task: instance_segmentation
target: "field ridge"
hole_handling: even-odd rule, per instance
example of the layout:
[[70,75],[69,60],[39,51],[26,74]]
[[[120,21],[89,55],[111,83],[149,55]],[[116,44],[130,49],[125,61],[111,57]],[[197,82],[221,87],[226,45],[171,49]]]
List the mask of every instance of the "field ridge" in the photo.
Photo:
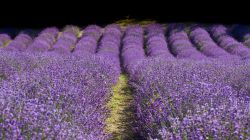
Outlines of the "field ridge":
[[131,90],[129,87],[128,83],[128,79],[127,75],[123,74],[121,74],[119,78],[118,82],[113,88],[114,95],[108,103],[108,108],[112,109],[111,110],[110,115],[107,119],[106,131],[111,134],[113,135],[112,140],[127,140],[134,139],[134,136],[132,128],[133,120],[134,116],[134,110],[132,106],[133,100],[133,98]]

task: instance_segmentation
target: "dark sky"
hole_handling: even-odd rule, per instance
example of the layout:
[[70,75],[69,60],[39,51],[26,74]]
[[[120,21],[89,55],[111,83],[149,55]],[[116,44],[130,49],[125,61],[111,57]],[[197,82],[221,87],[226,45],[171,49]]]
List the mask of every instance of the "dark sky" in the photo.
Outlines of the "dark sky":
[[68,24],[72,24],[80,26],[85,26],[89,24],[93,24],[104,25],[113,22],[117,20],[126,18],[126,16],[140,20],[147,19],[153,19],[162,22],[191,22],[214,23],[221,23],[225,24],[238,23],[249,24],[249,11],[248,4],[242,2],[238,3],[228,1],[219,3],[218,1],[209,0],[209,1],[193,1],[188,0],[184,1],[177,0],[165,1],[150,0],[138,1],[135,0],[131,1],[115,1],[101,0],[103,1],[92,0],[76,1],[69,0],[65,1],[57,1],[53,3],[51,1],[47,2],[41,1],[26,2],[22,1],[19,4],[14,1],[7,4],[1,2],[0,15],[0,28],[6,27],[15,28],[42,28],[50,26],[55,26],[62,27]]

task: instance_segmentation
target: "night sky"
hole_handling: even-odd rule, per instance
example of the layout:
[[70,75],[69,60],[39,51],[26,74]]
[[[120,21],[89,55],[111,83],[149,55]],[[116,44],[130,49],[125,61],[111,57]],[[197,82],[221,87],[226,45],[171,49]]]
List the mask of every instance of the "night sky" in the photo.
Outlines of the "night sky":
[[228,1],[220,3],[212,0],[208,1],[181,1],[179,0],[163,1],[152,0],[148,1],[107,1],[109,0],[101,1],[94,0],[84,1],[71,1],[57,1],[53,2],[40,1],[14,2],[1,3],[0,14],[0,27],[19,28],[44,28],[50,26],[62,27],[69,24],[77,25],[81,27],[90,24],[97,24],[101,26],[114,22],[120,19],[124,19],[127,17],[134,18],[140,20],[147,19],[151,19],[166,23],[171,22],[188,22],[213,23],[234,24],[232,23],[250,24],[249,20],[249,12],[248,4],[242,2],[238,3]]

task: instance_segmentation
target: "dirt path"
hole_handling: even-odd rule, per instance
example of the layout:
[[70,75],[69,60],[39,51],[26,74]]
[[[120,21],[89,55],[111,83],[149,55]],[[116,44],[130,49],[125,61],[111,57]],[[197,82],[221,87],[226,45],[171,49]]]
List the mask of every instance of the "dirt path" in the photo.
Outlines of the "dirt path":
[[113,136],[112,140],[130,140],[135,139],[135,137],[132,130],[132,126],[134,118],[134,111],[132,107],[133,97],[132,98],[132,93],[127,83],[128,79],[126,75],[122,74],[119,78],[119,80],[115,87],[113,89],[114,95],[108,104],[108,106],[111,110],[111,114],[109,118],[108,118],[106,122],[107,124],[106,130],[113,135]]

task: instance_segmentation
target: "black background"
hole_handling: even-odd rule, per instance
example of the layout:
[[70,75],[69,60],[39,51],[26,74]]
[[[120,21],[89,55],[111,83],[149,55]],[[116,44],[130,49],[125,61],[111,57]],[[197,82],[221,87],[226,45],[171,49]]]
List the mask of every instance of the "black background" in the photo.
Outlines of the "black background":
[[127,17],[139,20],[150,19],[163,23],[176,22],[187,22],[210,23],[235,24],[250,24],[249,19],[250,19],[249,4],[245,2],[236,1],[232,2],[228,1],[223,2],[213,1],[178,1],[174,0],[170,1],[156,1],[158,0],[142,1],[102,1],[90,0],[88,1],[54,1],[56,2],[48,1],[26,1],[17,2],[13,1],[1,4],[0,13],[0,28],[44,28],[50,26],[62,27],[69,24],[77,25],[81,27],[90,24],[96,24],[102,26],[116,21],[120,19],[124,19]]

